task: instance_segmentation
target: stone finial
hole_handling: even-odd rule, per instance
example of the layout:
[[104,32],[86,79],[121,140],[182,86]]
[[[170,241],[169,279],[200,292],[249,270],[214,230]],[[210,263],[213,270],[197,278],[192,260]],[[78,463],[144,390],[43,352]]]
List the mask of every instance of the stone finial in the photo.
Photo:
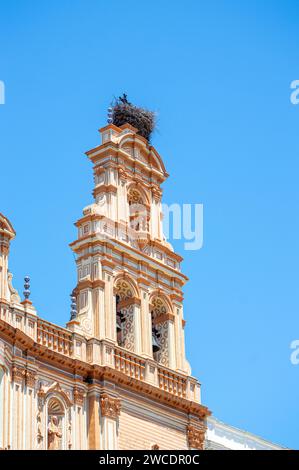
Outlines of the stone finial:
[[29,276],[25,276],[24,279],[24,289],[23,294],[25,298],[26,301],[29,300],[30,294],[31,296],[30,287],[30,278]]

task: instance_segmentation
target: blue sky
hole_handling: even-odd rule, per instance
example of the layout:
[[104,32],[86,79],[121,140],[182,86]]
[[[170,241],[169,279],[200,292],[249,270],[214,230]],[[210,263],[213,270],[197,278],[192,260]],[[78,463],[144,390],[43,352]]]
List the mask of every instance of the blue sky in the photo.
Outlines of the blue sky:
[[164,186],[164,201],[168,203],[204,203],[204,247],[197,252],[183,250],[183,241],[175,241],[175,247],[185,258],[183,267],[190,280],[185,289],[185,307],[187,351],[195,375],[202,381],[202,399],[219,419],[290,447],[299,448],[298,392],[299,368],[290,363],[290,342],[299,338],[299,252],[298,233],[299,107],[290,104],[290,82],[299,78],[299,53],[298,2],[290,1],[133,1],[71,0],[45,2],[12,0],[1,3],[0,26],[0,78],[6,85],[6,104],[0,106],[0,148],[1,162],[0,211],[10,218],[18,234],[11,251],[10,266],[17,287],[22,292],[23,276],[29,272],[32,279],[32,298],[40,316],[62,325],[69,319],[69,295],[76,282],[74,258],[67,244],[77,237],[73,223],[80,217],[82,208],[92,201],[92,171],[83,152],[100,143],[97,129],[105,124],[107,108],[112,98],[125,91],[133,102],[149,107],[158,113],[158,128],[152,139],[171,176]]

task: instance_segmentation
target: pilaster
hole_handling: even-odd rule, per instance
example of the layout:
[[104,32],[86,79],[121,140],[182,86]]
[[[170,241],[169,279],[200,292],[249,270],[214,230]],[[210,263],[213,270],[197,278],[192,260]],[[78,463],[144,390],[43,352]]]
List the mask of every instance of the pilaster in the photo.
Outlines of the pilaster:
[[101,448],[100,437],[101,432],[100,427],[100,396],[98,391],[94,390],[88,393],[88,445],[90,450],[97,450]]
[[106,450],[118,450],[118,418],[120,414],[121,406],[120,399],[110,396],[105,393],[101,397],[101,416],[102,438],[102,448]]

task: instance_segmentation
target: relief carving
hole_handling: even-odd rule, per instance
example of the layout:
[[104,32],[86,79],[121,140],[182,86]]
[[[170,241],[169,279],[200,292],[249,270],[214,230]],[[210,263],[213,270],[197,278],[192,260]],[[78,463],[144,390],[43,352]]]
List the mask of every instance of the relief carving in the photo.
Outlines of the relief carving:
[[23,367],[17,365],[13,365],[11,370],[12,380],[13,381],[17,383],[22,384],[24,379],[25,379],[26,371]]
[[33,388],[35,387],[36,379],[36,373],[34,371],[26,370],[25,374],[25,378],[27,387]]
[[200,428],[200,429],[195,427],[191,425],[187,425],[187,432],[188,444],[190,448],[199,449],[203,450],[204,446],[206,427]]
[[74,387],[73,392],[74,399],[74,403],[80,406],[83,406],[84,401],[84,397],[85,395],[82,389],[78,388],[79,387]]
[[38,408],[36,420],[37,422],[37,448],[40,449],[42,448],[42,444],[44,436],[43,437],[42,430],[42,423],[43,409],[45,397],[45,393],[44,388],[42,383],[40,381],[40,385],[37,394],[37,402]]
[[17,290],[13,287],[12,283],[12,279],[13,277],[12,273],[8,272],[7,276],[8,280],[8,285],[11,297],[10,300],[15,303],[20,303],[21,301],[20,297]]
[[120,399],[115,398],[110,396],[104,393],[101,397],[100,401],[101,411],[102,416],[107,417],[113,418],[115,419],[120,415],[121,403]]

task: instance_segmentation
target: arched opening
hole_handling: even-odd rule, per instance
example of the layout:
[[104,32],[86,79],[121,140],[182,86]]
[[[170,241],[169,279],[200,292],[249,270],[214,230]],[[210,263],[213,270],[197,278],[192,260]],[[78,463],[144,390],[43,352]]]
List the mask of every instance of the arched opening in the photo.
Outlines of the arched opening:
[[131,228],[139,232],[149,232],[149,223],[150,215],[147,201],[145,195],[138,189],[134,186],[131,186],[128,191],[128,197],[127,195],[129,207],[130,225]]
[[168,307],[164,299],[158,296],[152,297],[151,306],[152,336],[152,346],[153,358],[158,362],[166,366],[170,365],[169,364],[169,326],[168,311]]
[[134,351],[135,347],[134,317],[134,291],[131,285],[127,281],[123,279],[119,279],[116,283],[115,289],[116,299],[116,328],[117,342],[119,346],[124,348],[130,351]]
[[63,405],[61,401],[55,397],[49,398],[47,409],[48,422],[47,433],[47,450],[62,450],[64,447],[64,430],[65,410]]

